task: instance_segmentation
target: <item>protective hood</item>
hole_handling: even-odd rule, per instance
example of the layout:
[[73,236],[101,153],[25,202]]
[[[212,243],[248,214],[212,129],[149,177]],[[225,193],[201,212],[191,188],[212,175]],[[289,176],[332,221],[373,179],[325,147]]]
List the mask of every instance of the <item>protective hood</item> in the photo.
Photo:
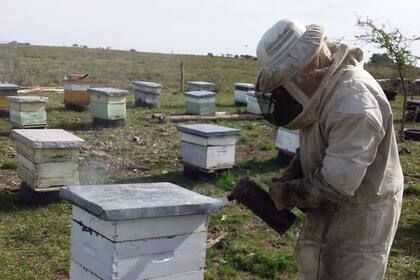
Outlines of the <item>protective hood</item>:
[[[345,44],[335,44],[324,41],[323,43],[326,44],[331,52],[331,63],[327,68],[322,70],[324,74],[319,84],[313,93],[304,92],[293,80],[293,76],[286,75],[289,79],[284,79],[275,75],[282,73],[263,69],[257,82],[259,91],[268,92],[268,88],[274,95],[276,87],[283,86],[286,90],[302,108],[299,114],[291,121],[286,124],[282,124],[285,128],[292,129],[300,129],[312,124],[318,120],[323,106],[330,96],[335,85],[345,70],[354,67],[363,67],[363,53],[361,49],[351,47]],[[288,106],[283,103],[283,107]]]

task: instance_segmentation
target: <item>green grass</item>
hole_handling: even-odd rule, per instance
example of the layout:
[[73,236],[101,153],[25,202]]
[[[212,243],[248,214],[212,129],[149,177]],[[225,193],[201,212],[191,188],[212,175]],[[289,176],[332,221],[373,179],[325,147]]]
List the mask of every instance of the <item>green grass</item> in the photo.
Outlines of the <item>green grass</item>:
[[8,159],[6,160],[1,163],[1,167],[0,168],[3,169],[12,170],[16,170],[18,165],[17,160],[15,159]]
[[[103,85],[129,89],[126,127],[110,129],[94,129],[89,112],[64,111],[63,94],[46,92],[40,94],[50,98],[47,109],[49,128],[63,128],[87,140],[86,146],[82,149],[80,163],[80,178],[82,184],[149,182],[168,181],[204,194],[214,196],[225,196],[241,176],[251,177],[264,187],[268,186],[273,176],[279,174],[284,167],[276,162],[274,144],[276,129],[263,121],[216,121],[217,124],[240,129],[241,133],[236,150],[237,164],[231,171],[217,175],[214,181],[199,183],[184,178],[179,158],[180,136],[173,123],[160,124],[150,118],[152,113],[178,114],[185,112],[185,101],[182,94],[172,94],[179,90],[179,64],[183,60],[186,70],[186,80],[207,80],[215,82],[219,91],[216,104],[218,111],[237,112],[238,108],[233,106],[233,82],[254,82],[258,69],[256,61],[181,55],[169,55],[73,48],[0,45],[0,57],[7,67],[0,69],[0,78],[23,85],[59,86],[61,78],[65,73],[88,73],[93,85]],[[62,203],[41,207],[31,207],[20,204],[16,191],[8,189],[0,191],[0,280],[67,279],[68,275],[71,209],[68,204]],[[249,211],[237,203],[231,203],[225,209],[211,215],[209,230],[209,238],[223,238],[207,251],[205,279],[250,279],[254,280],[271,279],[297,279],[293,249],[305,215],[297,210],[298,221],[285,235],[280,236],[270,229]],[[420,188],[418,182],[407,186],[400,224],[390,256],[387,279],[419,279],[420,226]],[[133,106],[133,93],[130,85],[131,81],[144,79],[164,83],[160,109],[147,110]],[[400,154],[404,172],[416,181],[420,173],[420,143],[408,141],[399,147],[408,151]],[[0,163],[11,169],[15,160],[15,145],[10,136],[11,125],[7,119],[0,117]],[[397,129],[401,118],[401,97],[392,103]],[[420,127],[418,123],[410,123],[406,126]],[[132,141],[136,136],[140,141]]]

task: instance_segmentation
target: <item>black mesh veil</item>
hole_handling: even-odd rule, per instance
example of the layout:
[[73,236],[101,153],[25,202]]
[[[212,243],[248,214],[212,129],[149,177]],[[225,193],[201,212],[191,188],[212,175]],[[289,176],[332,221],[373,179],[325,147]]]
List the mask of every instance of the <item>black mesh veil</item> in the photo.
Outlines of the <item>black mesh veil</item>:
[[271,92],[272,93],[262,93],[257,91],[255,94],[261,110],[263,117],[272,124],[276,126],[283,126],[289,123],[299,115],[303,108],[288,92],[282,85]]

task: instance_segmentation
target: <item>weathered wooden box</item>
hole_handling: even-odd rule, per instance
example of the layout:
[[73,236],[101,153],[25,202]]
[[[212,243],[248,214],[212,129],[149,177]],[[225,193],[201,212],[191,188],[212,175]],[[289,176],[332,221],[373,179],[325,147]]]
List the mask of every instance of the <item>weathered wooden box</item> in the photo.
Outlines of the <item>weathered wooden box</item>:
[[246,106],[248,102],[248,92],[251,92],[255,90],[255,85],[247,83],[235,83],[234,97],[236,106]]
[[210,115],[215,114],[216,110],[215,103],[215,99],[216,93],[208,91],[193,91],[185,93],[186,99],[186,112],[190,114],[201,115]]
[[209,124],[194,124],[190,125],[178,125],[177,128],[181,133],[181,153],[182,161],[186,164],[201,168],[207,170],[212,170],[225,169],[233,167],[235,163],[235,146],[239,134],[239,130],[221,126]]
[[133,83],[135,98],[135,106],[137,106],[149,108],[159,108],[160,106],[160,97],[162,86],[161,84],[152,82],[138,81],[134,81]]
[[17,172],[19,177],[31,188],[36,190],[59,186],[70,185],[74,185],[79,183],[78,167],[79,149],[86,141],[62,129],[12,129],[12,137],[17,141],[17,155],[18,167]]
[[283,128],[279,128],[277,133],[276,142],[276,147],[279,151],[283,153],[292,155],[296,153],[296,151],[300,146],[300,141],[299,130],[291,130]]
[[210,82],[202,81],[189,81],[187,82],[188,86],[188,91],[208,91],[215,92],[215,84]]
[[17,96],[17,92],[20,88],[16,85],[8,83],[0,83],[0,113],[2,113],[3,114],[8,112],[9,108],[7,97],[8,96]]
[[41,128],[47,126],[47,121],[46,104],[48,101],[48,97],[30,96],[11,96],[7,97],[9,105],[9,114],[11,123],[14,128]]
[[87,90],[90,86],[90,81],[84,78],[86,76],[82,75],[71,74],[66,76],[63,80],[64,92],[64,103],[66,108],[71,109],[83,109],[90,104],[90,96]]
[[170,183],[148,183],[144,184],[109,185],[105,186],[78,186],[61,189],[61,197],[73,204],[73,211],[71,231],[71,253],[70,280],[91,279],[114,280],[142,279],[170,280],[194,280],[203,279],[205,260],[208,219],[208,213],[222,208],[227,202],[223,199],[217,199],[204,196],[180,187]]
[[247,93],[248,98],[247,105],[247,111],[248,113],[257,114],[261,114],[261,111],[259,103],[254,91],[251,91]]
[[126,116],[126,98],[128,94],[126,90],[104,87],[106,88],[89,88],[88,91],[91,96],[91,101],[90,110],[93,117],[94,121],[106,121],[125,120]]

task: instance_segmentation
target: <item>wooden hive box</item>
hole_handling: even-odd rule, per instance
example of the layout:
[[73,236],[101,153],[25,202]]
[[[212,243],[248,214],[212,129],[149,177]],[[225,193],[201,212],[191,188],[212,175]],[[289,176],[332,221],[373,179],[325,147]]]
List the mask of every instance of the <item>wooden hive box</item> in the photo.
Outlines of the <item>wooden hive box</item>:
[[8,83],[0,83],[0,109],[1,113],[5,113],[8,112],[9,108],[8,99],[7,101],[7,96],[17,96],[17,91],[21,88],[16,85]]
[[187,82],[188,86],[188,91],[208,91],[215,92],[215,84],[210,82],[202,81],[189,81]]
[[277,132],[276,143],[276,148],[280,151],[286,153],[292,154],[292,155],[296,153],[297,150],[300,146],[300,141],[299,130],[291,130],[284,128],[279,128]]
[[159,108],[160,106],[160,97],[162,86],[161,84],[152,82],[138,81],[134,81],[133,83],[135,98],[135,106],[150,108]]
[[260,115],[261,113],[260,104],[259,106],[258,100],[256,96],[254,91],[251,91],[247,93],[248,97],[247,106],[247,112],[252,114],[256,114]]
[[126,116],[126,98],[128,94],[128,91],[120,89],[114,88],[105,87],[103,88],[89,88],[88,91],[91,96],[91,101],[90,110],[93,117],[94,122],[102,123],[101,122],[107,123],[120,120],[125,120]]
[[216,93],[208,91],[193,91],[185,93],[186,99],[186,111],[188,114],[201,115],[210,115],[215,114],[216,110],[215,103],[215,99]]
[[237,106],[246,106],[248,102],[248,92],[254,91],[255,89],[255,85],[247,83],[235,83],[235,88],[234,92],[235,104]]
[[207,197],[188,190],[170,183],[147,183],[141,184],[106,185],[92,186],[78,186],[61,189],[61,197],[73,204],[73,209],[71,231],[71,249],[70,280],[90,279],[117,280],[135,279],[176,280],[202,280],[204,272],[208,221],[208,214],[221,208],[226,204],[226,200]]
[[90,86],[90,81],[84,78],[86,76],[82,75],[71,74],[66,76],[63,80],[64,92],[64,103],[66,108],[71,109],[83,109],[90,104],[90,96],[87,90]]
[[26,185],[35,190],[39,190],[59,186],[79,184],[78,165],[79,149],[86,141],[62,129],[12,129],[12,137],[17,141],[17,153],[18,167],[17,171],[18,175]]
[[235,163],[235,146],[240,130],[211,124],[193,124],[191,125],[178,125],[177,128],[181,133],[181,145],[180,143],[182,161],[186,164],[204,169],[209,171],[221,169],[227,169],[233,167]]
[[9,114],[11,123],[14,128],[42,128],[47,126],[47,121],[46,104],[48,101],[48,97],[30,96],[8,96],[9,108]]

